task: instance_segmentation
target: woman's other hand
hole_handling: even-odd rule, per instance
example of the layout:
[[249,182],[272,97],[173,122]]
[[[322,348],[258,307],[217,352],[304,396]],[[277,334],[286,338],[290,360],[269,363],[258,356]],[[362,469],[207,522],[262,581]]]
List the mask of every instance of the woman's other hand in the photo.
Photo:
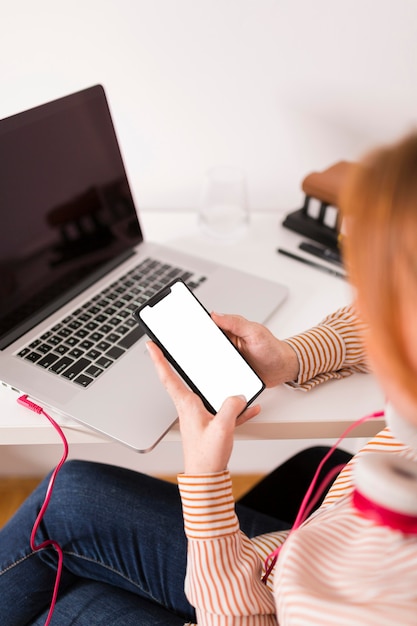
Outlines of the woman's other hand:
[[299,371],[299,363],[295,352],[289,344],[276,338],[266,327],[258,323],[249,321],[240,315],[225,315],[213,312],[211,316],[214,321],[225,333],[255,370],[267,387],[273,387],[283,383],[297,380]]

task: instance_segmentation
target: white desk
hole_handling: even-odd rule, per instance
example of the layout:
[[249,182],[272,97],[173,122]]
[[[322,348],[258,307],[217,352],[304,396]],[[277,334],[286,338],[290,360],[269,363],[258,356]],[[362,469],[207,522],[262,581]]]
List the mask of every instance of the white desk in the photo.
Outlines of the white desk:
[[[271,213],[253,213],[250,228],[237,242],[219,242],[200,233],[194,213],[164,212],[143,213],[141,219],[147,239],[168,243],[176,248],[208,258],[214,258],[229,265],[287,284],[290,289],[289,297],[268,322],[270,329],[279,337],[283,338],[314,325],[327,314],[350,301],[350,289],[345,281],[278,254],[275,249],[279,246],[295,251],[302,238],[279,226],[282,216]],[[339,436],[350,423],[364,415],[383,407],[383,397],[372,375],[357,375],[347,379],[330,382],[308,393],[293,390],[283,387],[266,391],[261,395],[262,412],[257,418],[241,427],[237,432],[238,439],[298,439],[333,438]],[[16,403],[17,394],[0,385],[0,445],[11,445],[57,443],[57,435],[46,420]],[[104,443],[108,440],[71,421],[57,418],[63,424],[70,443]],[[371,421],[354,430],[351,435],[357,437],[371,436],[383,426],[383,422]],[[167,441],[180,439],[175,426],[166,436]],[[256,297],[255,293],[247,297]]]

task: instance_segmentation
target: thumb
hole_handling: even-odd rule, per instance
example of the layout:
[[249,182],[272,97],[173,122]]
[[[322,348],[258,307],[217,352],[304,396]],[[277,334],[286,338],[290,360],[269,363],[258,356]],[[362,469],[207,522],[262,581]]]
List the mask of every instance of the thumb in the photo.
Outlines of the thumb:
[[229,396],[223,403],[217,415],[218,421],[230,426],[235,427],[238,416],[243,412],[247,405],[247,401],[244,395]]

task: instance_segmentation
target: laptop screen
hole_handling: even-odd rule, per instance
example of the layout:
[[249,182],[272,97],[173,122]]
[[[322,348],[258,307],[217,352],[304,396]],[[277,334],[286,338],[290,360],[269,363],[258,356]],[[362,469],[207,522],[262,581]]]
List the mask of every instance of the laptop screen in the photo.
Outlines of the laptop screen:
[[3,348],[91,284],[110,269],[127,258],[133,247],[143,239],[103,88],[98,85],[0,121],[0,347]]

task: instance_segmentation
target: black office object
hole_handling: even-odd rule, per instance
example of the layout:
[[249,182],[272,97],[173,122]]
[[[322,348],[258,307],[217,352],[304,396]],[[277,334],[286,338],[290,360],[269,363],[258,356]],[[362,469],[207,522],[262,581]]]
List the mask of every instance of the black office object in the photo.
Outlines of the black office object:
[[318,270],[336,277],[345,279],[347,277],[343,273],[323,265],[310,260],[304,257],[299,256],[291,252],[281,248],[277,248],[277,252],[294,260],[296,260]]
[[[305,194],[303,207],[287,215],[283,222],[283,226],[335,250],[338,249],[339,236],[341,224],[339,212],[339,194],[351,164],[346,161],[341,161],[323,171],[310,173],[302,182],[302,189]],[[310,209],[313,199],[317,200],[321,206],[316,214]],[[329,220],[329,213],[336,213],[336,219]]]
[[338,267],[343,267],[343,264],[341,256],[340,251],[337,249],[326,247],[321,246],[314,243],[307,242],[303,242],[299,244],[299,249],[310,254],[316,257],[334,264],[340,266]]

